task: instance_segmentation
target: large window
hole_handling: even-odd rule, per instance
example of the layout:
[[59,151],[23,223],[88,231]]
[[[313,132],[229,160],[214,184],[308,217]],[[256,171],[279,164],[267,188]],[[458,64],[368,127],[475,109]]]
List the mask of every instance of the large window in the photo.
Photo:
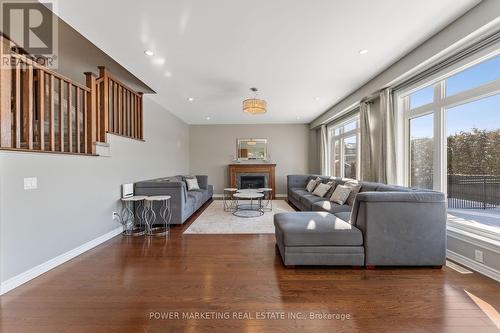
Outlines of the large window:
[[405,178],[407,185],[438,190],[447,193],[449,211],[455,222],[460,221],[466,223],[468,227],[481,229],[486,232],[500,233],[500,56],[498,51],[461,67],[398,94],[399,103],[405,124],[404,133],[406,168]]
[[330,150],[329,165],[330,175],[332,176],[359,179],[359,117],[353,117],[348,120],[343,122],[338,125],[330,126],[328,130]]

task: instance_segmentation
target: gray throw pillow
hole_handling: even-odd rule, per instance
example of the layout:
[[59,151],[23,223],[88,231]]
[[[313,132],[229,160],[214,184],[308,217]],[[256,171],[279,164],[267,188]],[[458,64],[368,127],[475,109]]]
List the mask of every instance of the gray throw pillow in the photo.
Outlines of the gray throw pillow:
[[306,187],[306,190],[309,192],[313,192],[316,187],[321,181],[321,180],[319,177],[315,179],[311,179],[308,183]]
[[343,185],[338,185],[329,200],[340,205],[343,205],[347,199],[351,191],[352,190],[348,187]]
[[359,192],[361,188],[361,185],[356,181],[349,181],[343,184],[351,189],[351,191],[348,198],[347,197],[346,203],[351,206],[353,206],[356,196]]
[[319,184],[318,184],[312,194],[320,197],[324,197],[326,193],[327,193],[331,186],[326,184],[321,183]]
[[327,185],[330,185],[330,188],[326,194],[325,197],[330,198],[338,184],[334,181],[331,181],[327,182]]

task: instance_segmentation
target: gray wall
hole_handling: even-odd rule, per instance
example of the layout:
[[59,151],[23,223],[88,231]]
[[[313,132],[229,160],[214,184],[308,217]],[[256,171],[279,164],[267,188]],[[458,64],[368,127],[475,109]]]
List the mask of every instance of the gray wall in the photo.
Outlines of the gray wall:
[[305,173],[309,172],[308,154],[309,140],[309,132],[308,125],[284,124],[282,125],[190,125],[190,170],[192,174],[208,174],[210,183],[214,185],[216,194],[221,194],[223,188],[228,186],[228,174],[227,165],[231,163],[236,151],[236,138],[268,138],[268,147],[271,159],[276,164],[276,178],[277,194],[286,194],[286,174]]
[[[29,153],[0,152],[0,239],[1,281],[4,281],[109,232],[117,227],[118,223],[112,220],[112,212],[119,210],[120,184],[162,176],[187,173],[189,169],[189,126],[146,97],[144,102],[145,142],[137,141],[113,135],[108,135],[112,157],[95,157]],[[23,177],[38,177],[38,189],[29,191],[23,190]]]

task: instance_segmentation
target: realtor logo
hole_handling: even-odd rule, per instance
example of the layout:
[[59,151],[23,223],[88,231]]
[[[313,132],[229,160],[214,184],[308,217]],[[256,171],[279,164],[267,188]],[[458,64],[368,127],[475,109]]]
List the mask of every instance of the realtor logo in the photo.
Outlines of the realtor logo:
[[56,64],[57,55],[57,18],[52,14],[53,6],[53,2],[47,2],[41,3],[37,1],[14,1],[0,0],[1,8],[1,27],[3,35],[10,39],[16,46],[35,60],[35,61],[48,67],[54,68]]

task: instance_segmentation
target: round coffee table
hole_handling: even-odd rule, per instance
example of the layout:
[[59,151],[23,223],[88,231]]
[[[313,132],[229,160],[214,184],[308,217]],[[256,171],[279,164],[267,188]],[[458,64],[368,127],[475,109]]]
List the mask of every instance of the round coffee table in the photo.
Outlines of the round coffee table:
[[[243,192],[238,192],[232,195],[236,200],[235,209],[233,213],[234,216],[245,218],[257,217],[261,216],[265,213],[262,208],[262,199],[265,195],[263,193],[255,191],[241,191]],[[239,200],[250,200],[250,204],[246,203],[240,203]],[[259,201],[256,206],[253,202],[255,200]]]

